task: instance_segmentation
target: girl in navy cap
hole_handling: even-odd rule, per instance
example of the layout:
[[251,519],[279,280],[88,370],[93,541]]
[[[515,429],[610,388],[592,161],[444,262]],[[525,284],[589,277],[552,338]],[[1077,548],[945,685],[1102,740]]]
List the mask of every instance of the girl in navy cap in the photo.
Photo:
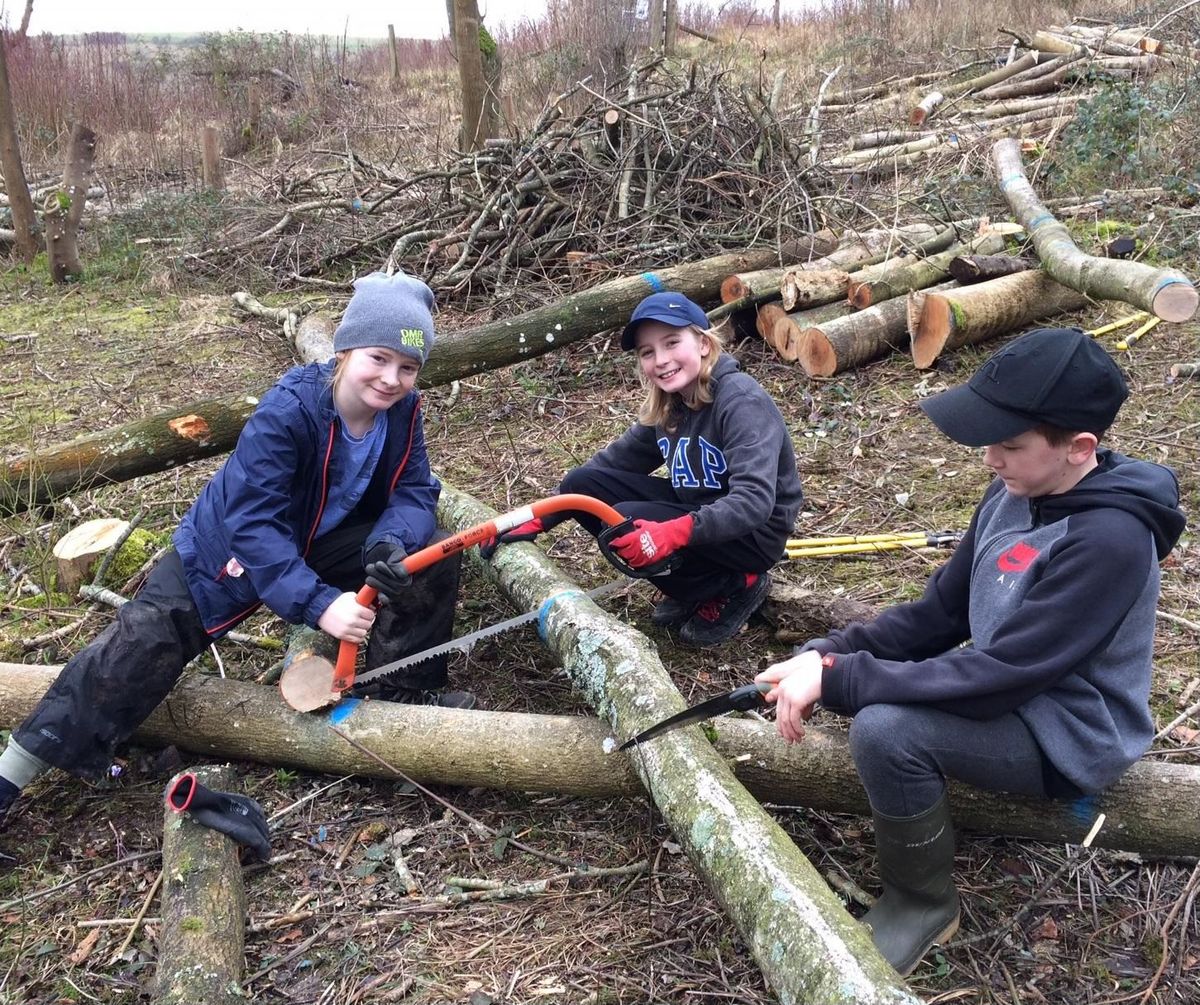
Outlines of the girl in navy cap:
[[[88,778],[108,769],[116,745],[128,738],[168,693],[187,663],[264,604],[285,621],[319,628],[338,639],[360,642],[369,634],[367,665],[378,665],[447,640],[451,636],[460,556],[439,561],[410,581],[402,563],[406,554],[426,546],[435,535],[435,511],[440,489],[428,462],[415,380],[434,340],[431,290],[415,278],[378,273],[360,279],[334,338],[335,360],[291,369],[263,398],[241,434],[236,449],[197,498],[174,535],[174,547],[153,570],[137,597],[121,608],[114,623],[71,660],[0,756],[0,819],[22,787],[51,765]],[[470,707],[475,699],[464,692],[435,693],[446,684],[446,664],[429,661],[420,667],[421,677],[391,682],[390,699]],[[388,602],[378,611],[360,606],[354,594],[366,578]]]
[[[636,308],[622,335],[622,348],[634,351],[647,392],[634,425],[583,465],[568,472],[557,489],[561,493],[582,493],[605,501],[634,522],[634,531],[611,541],[613,549],[634,568],[655,564],[675,554],[677,563],[671,572],[651,578],[664,595],[651,616],[656,625],[679,628],[682,640],[701,647],[721,644],[734,636],[766,598],[770,584],[769,568],[782,557],[803,498],[792,446],[784,421],[771,397],[722,350],[721,339],[700,307],[679,293],[663,292],[646,297]],[[499,537],[501,543],[531,540],[570,514],[534,520]],[[593,535],[602,529],[598,519],[580,514],[576,518]]]

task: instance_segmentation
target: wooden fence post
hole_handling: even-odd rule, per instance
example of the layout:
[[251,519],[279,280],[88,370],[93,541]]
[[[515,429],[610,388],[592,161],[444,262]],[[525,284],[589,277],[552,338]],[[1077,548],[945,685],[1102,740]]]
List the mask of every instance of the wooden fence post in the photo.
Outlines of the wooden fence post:
[[216,125],[208,124],[203,128],[202,139],[203,158],[202,169],[202,175],[203,187],[207,190],[221,191],[225,188],[221,163],[219,133]]

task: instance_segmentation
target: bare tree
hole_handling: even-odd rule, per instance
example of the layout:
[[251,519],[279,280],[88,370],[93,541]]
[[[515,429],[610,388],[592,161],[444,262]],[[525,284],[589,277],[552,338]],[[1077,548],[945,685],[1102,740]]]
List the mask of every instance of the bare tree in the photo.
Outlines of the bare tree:
[[20,25],[14,37],[21,40],[26,39],[29,23],[31,18],[34,0],[26,0],[26,4]]
[[3,170],[5,185],[9,201],[18,255],[26,262],[31,262],[40,249],[36,216],[22,162],[14,109],[10,87],[6,56],[8,41],[4,32],[0,30],[0,166]]
[[480,47],[480,22],[476,0],[453,0],[453,17],[452,24],[458,57],[460,84],[462,95],[462,130],[460,139],[462,148],[468,150],[481,150],[487,137],[487,117],[485,111],[487,90]]

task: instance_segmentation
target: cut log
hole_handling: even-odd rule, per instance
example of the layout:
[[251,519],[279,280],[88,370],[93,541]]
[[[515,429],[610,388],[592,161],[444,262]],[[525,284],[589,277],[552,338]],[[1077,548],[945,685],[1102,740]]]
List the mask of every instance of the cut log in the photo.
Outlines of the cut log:
[[888,130],[878,130],[860,134],[851,138],[849,145],[851,151],[859,151],[909,143],[936,135],[936,133],[925,131],[902,129],[892,129]]
[[889,260],[861,271],[851,280],[847,292],[847,300],[856,308],[863,309],[904,294],[914,289],[921,289],[944,281],[949,277],[950,262],[958,255],[979,253],[989,255],[1002,251],[1006,244],[1002,235],[989,231],[956,245],[941,253],[924,258],[898,258]]
[[[164,807],[162,919],[158,950],[156,1005],[244,1005],[247,996],[241,987],[244,963],[246,899],[237,845],[225,835],[193,821],[187,814],[180,814]],[[233,772],[227,767],[210,766],[193,769],[199,782],[216,791],[229,791],[233,785]]]
[[784,309],[778,302],[770,302],[759,305],[756,312],[756,330],[761,338],[772,348],[776,348],[773,339],[774,326],[779,319],[786,316]]
[[1184,362],[1172,364],[1169,370],[1170,377],[1174,379],[1200,377],[1200,361],[1193,362]]
[[929,368],[942,353],[970,344],[976,344],[1053,316],[1082,308],[1088,303],[1088,298],[1076,290],[1060,284],[1040,270],[1029,270],[953,291],[927,295],[915,331],[910,331],[912,358],[917,369]]
[[984,281],[1027,270],[1034,267],[1034,263],[1024,258],[1009,255],[973,254],[953,257],[948,266],[948,273],[957,281],[965,285]]
[[1121,300],[1167,321],[1180,322],[1190,319],[1200,305],[1200,295],[1188,278],[1176,270],[1158,268],[1138,262],[1108,259],[1087,255],[1076,246],[1067,228],[1052,215],[1040,201],[1024,172],[1019,142],[1007,137],[993,146],[993,161],[1000,188],[1015,216],[1030,235],[1046,272],[1057,281],[1098,300]]
[[[18,512],[96,485],[118,482],[231,450],[265,388],[226,397],[186,404],[176,409],[81,438],[0,464],[0,513]],[[717,300],[720,282],[732,273],[764,267],[778,258],[774,249],[758,249],[716,257],[670,269],[613,280],[519,315],[439,337],[418,379],[421,387],[438,386],[471,374],[499,368],[537,356],[623,325],[636,303],[650,293],[663,289],[678,291],[701,305]]]
[[851,314],[853,309],[849,303],[841,301],[777,316],[767,341],[773,347],[780,358],[787,362],[796,362],[800,354],[803,331],[812,326],[824,324]]
[[[873,946],[865,930],[851,919],[815,869],[740,784],[697,728],[676,730],[637,750],[633,763],[648,792],[693,864],[730,916],[776,995],[784,1002],[860,1003],[917,1002]],[[480,563],[520,610],[539,610],[539,631],[584,700],[625,737],[686,706],[648,638],[600,611],[559,575],[538,548],[525,544],[500,549],[489,563]],[[470,497],[444,486],[437,511],[445,529],[458,532],[497,516]]]
[[130,525],[127,520],[112,518],[99,518],[80,524],[72,529],[55,543],[52,552],[57,562],[57,591],[73,597],[85,580],[90,582],[96,563],[128,533]]
[[844,236],[835,249],[822,257],[812,258],[784,267],[764,267],[751,272],[731,274],[721,284],[721,295],[723,303],[730,303],[750,298],[760,302],[773,299],[780,294],[781,283],[786,273],[798,270],[818,271],[832,269],[850,271],[895,249],[917,245],[937,235],[937,229],[927,224],[917,224],[893,229],[871,230]]
[[838,269],[793,269],[786,272],[781,280],[780,291],[782,308],[788,312],[832,303],[845,298],[851,282],[850,273]]
[[[804,328],[797,336],[798,350],[796,358],[809,376],[829,377],[858,367],[893,352],[907,348],[909,341],[907,300],[894,297],[842,318]],[[935,291],[954,289],[957,284],[951,282],[934,286]]]
[[[479,786],[507,791],[556,793],[587,798],[637,798],[645,794],[634,767],[638,754],[606,754],[612,727],[599,718],[464,710],[364,701],[340,710],[349,713],[340,727],[404,773],[424,784]],[[247,761],[328,775],[395,778],[389,770],[332,734],[327,717],[295,713],[282,704],[277,688],[189,672],[135,734],[137,744],[159,747],[171,745],[207,757]],[[870,810],[842,731],[809,725],[804,742],[790,746],[781,741],[772,723],[725,718],[715,721],[716,751],[759,800],[869,816]],[[1151,856],[1200,856],[1200,815],[1178,811],[1181,806],[1200,806],[1200,766],[1142,760],[1098,799],[1096,809],[1109,817],[1095,844]],[[951,782],[950,791],[956,824],[979,832],[1052,842],[1081,840],[1090,822],[1076,819],[1072,804],[986,792]],[[9,728],[23,721],[57,676],[61,667],[0,663],[0,727]],[[797,623],[796,642],[824,634],[820,616]]]
[[909,125],[915,127],[922,126],[946,97],[941,91],[932,91],[924,97],[912,111],[909,117]]

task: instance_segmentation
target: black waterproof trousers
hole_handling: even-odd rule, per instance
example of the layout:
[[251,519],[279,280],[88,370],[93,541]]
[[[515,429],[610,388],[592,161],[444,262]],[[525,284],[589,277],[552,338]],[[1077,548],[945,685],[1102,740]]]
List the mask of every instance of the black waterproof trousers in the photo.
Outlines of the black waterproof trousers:
[[[127,740],[171,690],[186,665],[211,644],[188,589],[181,560],[173,549],[158,563],[135,598],[118,610],[116,618],[95,640],[69,660],[51,688],[12,737],[30,754],[82,778],[98,777],[110,767],[116,746]],[[461,559],[457,553],[417,574],[400,603],[381,606],[367,646],[368,669],[449,640],[453,627]],[[356,591],[363,583],[362,548],[371,524],[344,524],[316,541],[306,561],[324,581],[345,591]],[[429,689],[444,687],[448,680],[445,658],[423,662],[404,678],[386,677],[390,686]]]

